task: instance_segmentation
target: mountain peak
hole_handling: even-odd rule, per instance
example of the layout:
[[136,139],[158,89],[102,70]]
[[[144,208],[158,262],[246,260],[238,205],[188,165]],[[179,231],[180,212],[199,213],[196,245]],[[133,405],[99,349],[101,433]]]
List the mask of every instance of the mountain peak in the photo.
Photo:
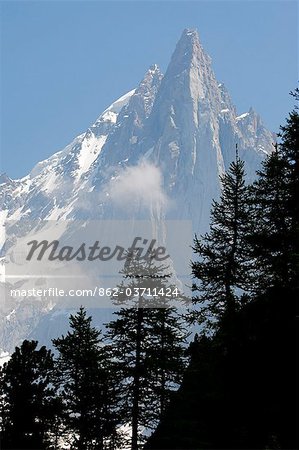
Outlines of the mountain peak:
[[130,107],[136,109],[136,107],[140,114],[140,108],[145,113],[141,115],[146,117],[150,114],[156,94],[160,86],[163,75],[158,65],[153,63],[149,68],[145,74],[144,77],[137,88],[130,102]]
[[159,65],[155,63],[153,64],[149,67],[147,74],[148,73],[157,74],[155,73],[161,74],[161,71],[159,66],[157,66]]
[[162,78],[163,78],[163,75],[158,65],[154,64],[149,67],[149,68],[145,74],[143,79],[140,83],[138,89],[137,87],[136,93],[137,93],[141,90],[142,92],[146,88],[147,90],[151,88],[159,86]]
[[191,41],[195,41],[199,42],[199,35],[197,30],[196,29],[192,29],[186,28],[183,32],[181,38],[181,39],[185,39]]
[[190,51],[190,55],[195,54],[193,53],[203,52],[203,49],[200,42],[198,31],[195,29],[185,29],[182,34],[177,44],[176,49],[177,50],[179,49],[184,50],[189,53]]
[[197,67],[210,66],[211,60],[209,56],[205,53],[203,48],[200,42],[199,37],[197,30],[191,29],[185,29],[182,34],[177,44],[166,73],[166,75],[170,73],[174,76],[178,75],[185,71],[189,71],[191,67]]

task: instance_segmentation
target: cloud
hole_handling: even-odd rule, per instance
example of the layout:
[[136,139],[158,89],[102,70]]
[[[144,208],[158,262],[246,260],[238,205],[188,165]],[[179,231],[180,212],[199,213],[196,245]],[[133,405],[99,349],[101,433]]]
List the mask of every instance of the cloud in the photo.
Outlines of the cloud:
[[130,166],[123,169],[114,179],[110,181],[108,188],[109,196],[112,202],[117,206],[125,210],[138,208],[151,211],[152,212],[158,212],[167,208],[169,201],[166,194],[164,192],[162,175],[160,169],[154,165],[147,162],[142,162],[135,166]]

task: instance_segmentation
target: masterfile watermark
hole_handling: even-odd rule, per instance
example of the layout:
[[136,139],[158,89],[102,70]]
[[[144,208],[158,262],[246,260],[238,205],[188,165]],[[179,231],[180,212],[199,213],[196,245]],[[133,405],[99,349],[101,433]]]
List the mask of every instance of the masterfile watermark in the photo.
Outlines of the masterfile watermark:
[[[162,283],[168,288],[174,285],[185,292],[190,288],[186,287],[190,279],[191,248],[193,236],[191,222],[182,220],[109,220],[31,221],[11,222],[6,228],[5,269],[5,277],[8,289],[5,295],[11,297],[48,299],[52,306],[58,300],[61,307],[74,305],[77,299],[85,297],[84,303],[97,307],[111,307],[112,302],[130,294],[129,288],[134,285],[140,289],[146,288],[147,292],[167,298],[168,291],[163,292]],[[140,294],[136,289],[131,292],[132,296]],[[171,295],[175,298],[175,291],[171,290]],[[126,285],[127,289],[120,288],[121,285]]]
[[157,240],[153,239],[149,240],[141,237],[135,237],[131,246],[127,248],[117,244],[113,249],[109,246],[105,246],[100,245],[100,241],[96,241],[90,246],[84,242],[76,248],[72,246],[66,245],[62,246],[59,240],[54,240],[50,242],[46,240],[39,241],[34,239],[26,244],[31,247],[25,260],[30,261],[35,258],[37,261],[41,261],[44,257],[51,261],[59,260],[60,261],[70,261],[74,260],[79,261],[109,261],[114,258],[118,261],[123,261],[128,262],[134,254],[134,260],[139,261],[154,261],[161,262],[167,260],[170,256],[167,252],[165,246],[157,246]]

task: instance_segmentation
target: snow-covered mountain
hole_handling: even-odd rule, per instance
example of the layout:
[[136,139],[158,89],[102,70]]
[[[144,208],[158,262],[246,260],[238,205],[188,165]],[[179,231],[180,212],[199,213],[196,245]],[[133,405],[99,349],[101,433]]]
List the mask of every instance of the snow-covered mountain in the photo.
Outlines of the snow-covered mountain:
[[[225,86],[216,80],[209,57],[202,48],[197,31],[185,29],[178,43],[164,77],[157,65],[151,66],[137,88],[127,93],[108,107],[86,131],[74,139],[67,147],[45,160],[38,163],[26,177],[15,181],[3,174],[0,179],[0,244],[3,266],[5,258],[5,228],[8,238],[6,249],[19,237],[25,235],[30,228],[28,224],[49,220],[82,220],[149,217],[154,220],[175,219],[191,219],[194,230],[200,233],[208,228],[211,200],[218,197],[220,188],[219,177],[235,157],[235,145],[238,144],[240,157],[244,159],[248,179],[253,179],[262,159],[272,150],[273,135],[264,126],[258,114],[251,109],[245,113],[238,115]],[[52,301],[45,299],[34,300],[30,299],[14,300],[6,297],[0,306],[0,350],[9,351],[36,328],[54,306]]]

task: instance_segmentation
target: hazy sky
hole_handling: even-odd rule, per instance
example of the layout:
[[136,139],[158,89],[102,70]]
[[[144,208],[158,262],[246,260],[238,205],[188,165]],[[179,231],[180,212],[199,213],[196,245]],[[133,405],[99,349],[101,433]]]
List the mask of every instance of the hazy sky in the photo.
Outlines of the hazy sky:
[[83,132],[112,101],[137,85],[150,65],[157,62],[164,72],[183,28],[197,28],[205,50],[211,56],[217,79],[227,86],[239,113],[246,112],[251,105],[262,117],[266,125],[273,131],[277,131],[293,104],[287,93],[295,88],[298,77],[298,3],[294,1],[158,1],[15,1],[1,1],[1,171],[5,171],[13,178],[26,175],[36,163],[61,149],[77,135]]

